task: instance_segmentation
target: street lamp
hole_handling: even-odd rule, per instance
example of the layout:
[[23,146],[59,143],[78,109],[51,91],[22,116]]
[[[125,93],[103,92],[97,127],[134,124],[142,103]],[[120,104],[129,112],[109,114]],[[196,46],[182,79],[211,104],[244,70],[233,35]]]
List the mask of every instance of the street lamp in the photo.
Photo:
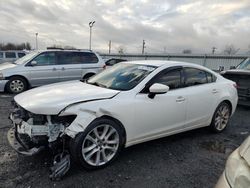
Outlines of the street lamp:
[[96,21],[91,21],[93,22],[89,22],[90,32],[89,44],[89,48],[91,51],[91,46],[92,32],[92,28],[95,22]]
[[38,43],[37,36],[38,38],[38,33],[35,33],[36,37],[36,50],[38,50]]

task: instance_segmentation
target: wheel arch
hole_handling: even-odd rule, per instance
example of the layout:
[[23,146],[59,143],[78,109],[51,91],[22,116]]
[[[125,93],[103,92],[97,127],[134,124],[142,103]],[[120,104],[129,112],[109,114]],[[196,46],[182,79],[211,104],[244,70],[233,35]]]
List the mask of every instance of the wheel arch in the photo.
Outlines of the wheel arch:
[[225,99],[221,101],[218,105],[218,106],[222,103],[224,102],[228,104],[230,108],[230,115],[232,115],[233,111],[233,106],[231,101],[227,99]]
[[[5,78],[8,80],[9,80],[14,77],[19,77],[25,80],[27,84],[28,88],[30,88],[30,86],[31,86],[29,81],[28,80],[25,76],[16,74],[17,75],[12,75]],[[4,90],[5,92],[6,90],[7,84],[6,83]]]
[[90,72],[86,73],[83,77],[83,79],[86,79],[96,74],[95,72]]
[[114,121],[118,126],[119,124],[119,126],[121,129],[123,133],[123,146],[125,146],[127,139],[127,135],[124,125],[117,119],[111,116],[107,115],[104,115],[99,118],[101,118],[110,119],[108,120]]

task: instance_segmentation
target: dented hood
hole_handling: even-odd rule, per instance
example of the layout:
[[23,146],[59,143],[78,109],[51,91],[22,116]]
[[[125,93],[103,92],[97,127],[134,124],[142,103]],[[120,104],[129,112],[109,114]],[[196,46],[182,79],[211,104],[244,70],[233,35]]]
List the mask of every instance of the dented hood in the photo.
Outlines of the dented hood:
[[69,81],[71,82],[66,82],[48,85],[29,90],[14,97],[15,102],[25,109],[33,113],[38,114],[49,114],[47,115],[57,114],[63,109],[69,105],[74,103],[87,101],[94,100],[106,99],[111,98],[120,92],[120,91],[108,89],[88,84],[84,83],[80,81]]

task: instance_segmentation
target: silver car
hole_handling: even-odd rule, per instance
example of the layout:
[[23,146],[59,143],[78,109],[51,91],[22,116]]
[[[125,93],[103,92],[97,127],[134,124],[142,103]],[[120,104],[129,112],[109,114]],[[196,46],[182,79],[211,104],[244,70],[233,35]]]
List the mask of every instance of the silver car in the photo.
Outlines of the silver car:
[[105,64],[102,59],[97,53],[87,50],[45,50],[47,51],[34,52],[30,53],[14,62],[0,64],[0,92],[6,91],[12,93],[19,93],[33,87],[64,81],[82,79],[86,79],[90,77],[99,72],[105,68]]

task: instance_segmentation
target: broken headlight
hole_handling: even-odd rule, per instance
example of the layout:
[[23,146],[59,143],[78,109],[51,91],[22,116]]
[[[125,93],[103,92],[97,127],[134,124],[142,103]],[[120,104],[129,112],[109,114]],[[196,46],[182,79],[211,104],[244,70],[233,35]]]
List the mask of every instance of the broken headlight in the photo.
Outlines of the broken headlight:
[[75,120],[76,116],[77,115],[72,115],[62,116],[52,115],[51,118],[51,122],[55,124],[63,124],[64,126],[68,126]]

